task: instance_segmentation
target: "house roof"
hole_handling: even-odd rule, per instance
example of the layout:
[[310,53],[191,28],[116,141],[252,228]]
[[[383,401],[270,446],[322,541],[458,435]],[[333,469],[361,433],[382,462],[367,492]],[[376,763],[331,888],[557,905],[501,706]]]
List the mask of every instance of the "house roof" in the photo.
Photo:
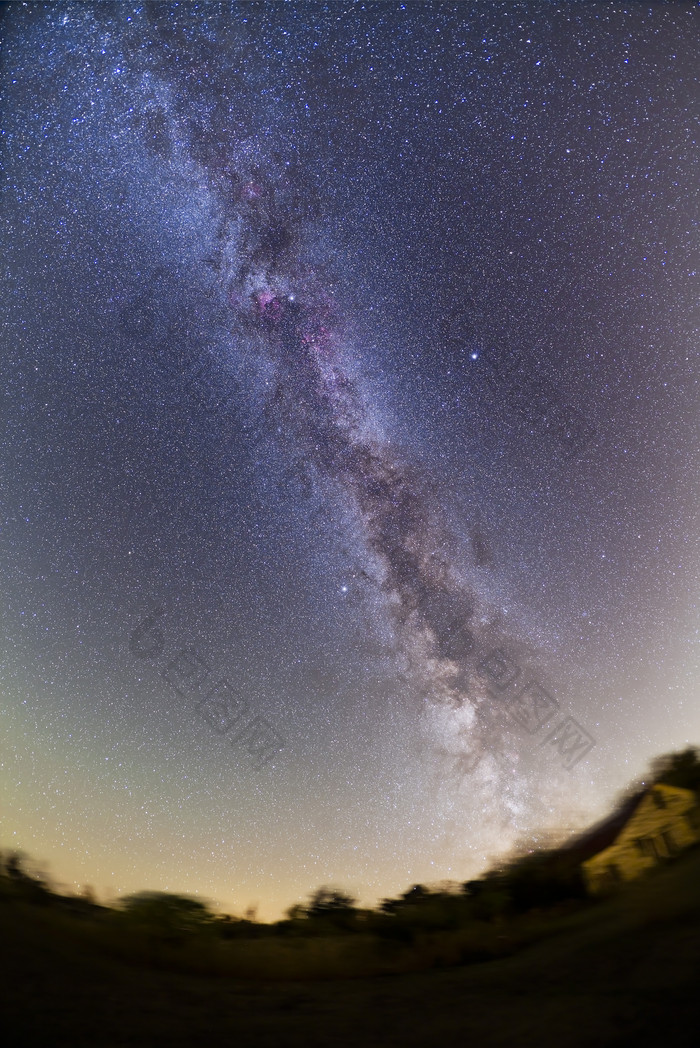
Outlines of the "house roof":
[[696,798],[692,790],[661,783],[655,783],[639,791],[622,803],[610,817],[595,826],[571,843],[570,847],[581,863],[611,847],[618,839],[631,821],[640,810],[648,798],[659,792],[685,798],[692,803]]
[[650,791],[650,786],[645,788],[624,799],[611,814],[563,846],[561,850],[567,852],[581,862],[602,851],[613,844],[619,834],[636,810],[643,799]]

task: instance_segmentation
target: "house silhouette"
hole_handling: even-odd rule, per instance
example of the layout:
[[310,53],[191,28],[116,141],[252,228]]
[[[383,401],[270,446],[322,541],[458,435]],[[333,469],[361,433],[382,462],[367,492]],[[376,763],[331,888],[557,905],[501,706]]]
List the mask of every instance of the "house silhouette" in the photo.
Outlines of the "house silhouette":
[[602,894],[636,878],[700,840],[700,802],[693,790],[657,783],[648,789],[632,798],[624,810],[618,812],[615,821],[604,824],[590,834],[587,851],[594,842],[600,846],[582,862],[582,868],[587,888],[591,894]]

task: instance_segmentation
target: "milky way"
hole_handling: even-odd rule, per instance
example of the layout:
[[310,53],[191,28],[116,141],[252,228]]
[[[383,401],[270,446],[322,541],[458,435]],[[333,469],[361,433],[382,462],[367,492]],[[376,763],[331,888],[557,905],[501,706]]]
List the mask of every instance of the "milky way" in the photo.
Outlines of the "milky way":
[[[314,273],[296,263],[295,248],[303,232],[295,216],[303,189],[284,177],[284,166],[277,167],[256,153],[254,163],[237,154],[235,140],[227,143],[225,155],[205,169],[222,211],[221,230],[236,230],[229,243],[222,235],[218,257],[210,262],[219,274],[219,285],[231,311],[231,325],[245,336],[261,335],[262,349],[274,363],[275,382],[262,411],[263,424],[271,430],[283,427],[306,465],[306,471],[334,483],[351,498],[361,529],[356,538],[372,556],[378,584],[386,598],[386,611],[396,625],[398,642],[410,677],[419,684],[427,704],[445,705],[460,712],[454,723],[453,759],[471,772],[484,753],[493,758],[503,750],[505,728],[492,716],[475,716],[480,706],[486,712],[493,702],[486,693],[477,666],[488,650],[515,643],[499,633],[493,615],[484,614],[478,595],[438,551],[446,544],[438,506],[431,505],[417,472],[396,458],[379,434],[368,431],[367,410],[356,384],[344,368],[340,351],[343,341],[342,316]],[[511,749],[504,758],[511,767],[515,756]]]
[[[207,181],[220,209],[217,254],[207,262],[217,274],[217,289],[230,310],[230,325],[244,340],[252,340],[274,365],[274,383],[262,408],[262,426],[287,434],[287,451],[300,455],[308,484],[314,476],[330,482],[350,498],[360,528],[353,540],[372,561],[364,566],[385,597],[383,610],[396,629],[397,665],[404,664],[404,676],[436,717],[429,743],[448,759],[443,771],[450,783],[468,773],[474,788],[474,771],[483,758],[488,790],[482,801],[503,816],[505,796],[525,792],[522,782],[513,785],[513,770],[520,749],[502,699],[488,685],[488,653],[518,661],[516,673],[527,657],[532,672],[518,681],[540,687],[544,669],[532,669],[536,651],[504,631],[496,610],[489,608],[444,552],[449,538],[437,504],[430,497],[427,481],[394,454],[382,436],[368,425],[368,407],[343,362],[344,318],[313,267],[301,261],[299,247],[314,231],[304,227],[304,194],[310,191],[297,168],[297,179],[287,174],[291,162],[268,156],[257,142],[254,149],[229,132],[230,117],[219,127],[209,105],[206,125],[188,133],[171,113],[171,136],[182,144],[193,169]],[[488,564],[487,541],[478,527],[472,539],[473,562],[480,568]],[[579,756],[590,749],[594,740],[584,734],[564,741]],[[559,706],[548,691],[543,709],[542,727]],[[524,817],[520,799],[505,820]]]

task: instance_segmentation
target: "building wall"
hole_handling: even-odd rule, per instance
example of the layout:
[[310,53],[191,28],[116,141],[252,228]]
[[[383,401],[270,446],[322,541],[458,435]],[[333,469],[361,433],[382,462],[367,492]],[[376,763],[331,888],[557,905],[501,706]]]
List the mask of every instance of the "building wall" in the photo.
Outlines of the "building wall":
[[642,799],[636,810],[611,846],[583,863],[584,876],[590,893],[599,893],[613,888],[618,884],[635,879],[664,860],[685,849],[700,839],[700,809],[697,798],[692,791],[658,784]]

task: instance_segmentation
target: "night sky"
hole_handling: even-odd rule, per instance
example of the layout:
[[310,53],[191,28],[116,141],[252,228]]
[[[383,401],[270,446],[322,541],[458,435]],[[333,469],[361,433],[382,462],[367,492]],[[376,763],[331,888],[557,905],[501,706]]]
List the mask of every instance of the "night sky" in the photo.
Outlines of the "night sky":
[[689,3],[12,3],[2,9],[3,241],[0,846],[24,848],[72,891],[89,882],[102,899],[147,887],[200,894],[239,914],[252,904],[269,920],[322,884],[340,885],[368,904],[418,883],[469,879],[514,848],[542,844],[597,819],[654,755],[700,741],[698,328],[699,324],[698,151],[700,11]]

